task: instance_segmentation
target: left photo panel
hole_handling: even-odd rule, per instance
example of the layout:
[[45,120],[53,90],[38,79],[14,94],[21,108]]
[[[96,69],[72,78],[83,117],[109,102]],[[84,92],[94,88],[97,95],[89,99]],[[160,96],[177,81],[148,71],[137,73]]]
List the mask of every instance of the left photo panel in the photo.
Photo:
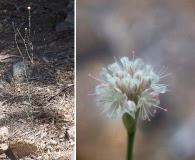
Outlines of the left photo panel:
[[7,160],[74,160],[75,136],[75,77],[74,68],[75,64],[74,47],[75,31],[74,26],[75,4],[74,0],[41,0],[24,1],[16,0],[12,1],[0,0],[0,159]]

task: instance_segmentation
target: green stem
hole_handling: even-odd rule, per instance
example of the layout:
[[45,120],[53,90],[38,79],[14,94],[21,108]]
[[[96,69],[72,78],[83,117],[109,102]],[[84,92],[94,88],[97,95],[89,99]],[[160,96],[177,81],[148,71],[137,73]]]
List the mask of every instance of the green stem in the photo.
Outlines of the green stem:
[[136,113],[135,118],[134,120],[128,113],[124,113],[122,119],[123,117],[123,122],[127,131],[128,140],[127,144],[128,142],[127,147],[127,160],[133,160],[133,148],[134,140],[136,129],[136,125],[139,112],[139,109]]
[[135,132],[130,133],[129,131],[128,133],[128,139],[127,152],[127,160],[133,160],[133,146],[134,142]]

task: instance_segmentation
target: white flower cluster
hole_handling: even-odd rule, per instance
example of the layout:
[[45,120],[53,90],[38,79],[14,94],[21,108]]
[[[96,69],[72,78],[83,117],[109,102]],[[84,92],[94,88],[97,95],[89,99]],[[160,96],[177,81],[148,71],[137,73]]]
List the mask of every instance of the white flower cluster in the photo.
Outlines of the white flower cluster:
[[156,112],[156,108],[160,108],[167,112],[167,109],[159,107],[160,102],[159,99],[159,94],[167,91],[166,85],[162,84],[157,84],[161,78],[167,76],[167,75],[160,77],[164,71],[160,71],[159,75],[155,74],[151,65],[144,65],[143,60],[138,58],[134,61],[130,61],[127,57],[122,57],[119,62],[115,59],[115,63],[111,64],[106,68],[102,68],[100,75],[101,78],[89,74],[89,76],[101,82],[97,87],[96,85],[95,93],[89,95],[96,95],[97,99],[97,105],[105,107],[105,109],[102,113],[106,112],[109,117],[113,117],[122,116],[126,112],[130,114],[135,119],[135,113],[140,110],[139,114],[142,116],[142,119],[150,121],[150,116],[154,116]]

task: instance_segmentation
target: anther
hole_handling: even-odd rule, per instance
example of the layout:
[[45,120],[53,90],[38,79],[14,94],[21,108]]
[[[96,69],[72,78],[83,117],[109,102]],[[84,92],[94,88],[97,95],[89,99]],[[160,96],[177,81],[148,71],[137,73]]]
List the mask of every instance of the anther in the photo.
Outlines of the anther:
[[97,79],[97,75],[94,75],[94,76],[90,74],[88,74],[88,76],[97,80],[98,81],[103,82],[101,83],[106,83],[106,82],[98,78]]
[[100,85],[99,88],[105,88],[105,86],[104,85]]
[[99,94],[97,93],[93,93],[91,94],[87,94],[87,96],[97,96]]
[[127,106],[126,102],[123,102],[123,106]]
[[133,61],[134,59],[135,51],[133,50],[132,52],[133,56]]
[[116,62],[116,57],[114,56],[113,57],[113,58]]

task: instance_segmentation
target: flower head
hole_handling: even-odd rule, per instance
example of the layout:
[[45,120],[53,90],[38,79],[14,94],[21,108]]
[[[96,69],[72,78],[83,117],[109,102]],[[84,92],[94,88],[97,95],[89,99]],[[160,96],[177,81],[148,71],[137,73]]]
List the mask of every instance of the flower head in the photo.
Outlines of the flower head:
[[115,117],[123,115],[126,112],[130,114],[135,119],[135,114],[139,109],[139,114],[141,115],[142,119],[150,121],[150,117],[155,115],[157,111],[157,108],[167,111],[166,109],[159,107],[160,102],[159,99],[159,94],[167,92],[167,85],[163,84],[158,84],[159,80],[164,77],[170,75],[161,76],[167,70],[163,68],[157,75],[153,70],[153,67],[150,65],[144,65],[143,60],[139,58],[132,61],[127,58],[129,57],[123,57],[118,62],[114,56],[115,63],[111,64],[106,68],[102,68],[100,72],[100,78],[99,78],[90,74],[88,75],[102,83],[97,85],[94,94],[88,94],[91,95],[96,95],[97,99],[97,105],[105,107],[104,111],[102,113],[106,112],[109,117]]

